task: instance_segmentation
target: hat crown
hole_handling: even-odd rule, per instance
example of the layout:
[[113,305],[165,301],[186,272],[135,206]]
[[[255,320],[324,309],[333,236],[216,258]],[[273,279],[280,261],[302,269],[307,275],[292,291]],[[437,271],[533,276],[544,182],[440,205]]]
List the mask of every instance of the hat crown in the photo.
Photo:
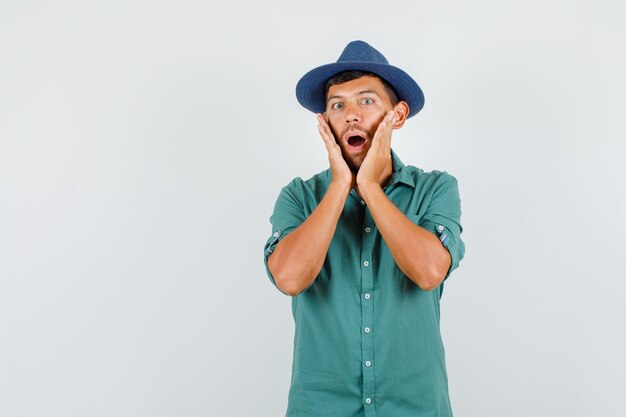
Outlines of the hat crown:
[[362,62],[368,62],[388,64],[387,59],[377,50],[364,41],[357,40],[349,43],[344,49],[336,63],[345,62],[353,62],[357,61]]
[[408,117],[412,117],[421,110],[424,104],[424,96],[422,90],[412,77],[399,68],[392,66],[380,52],[362,40],[356,40],[347,44],[336,62],[320,66],[309,71],[299,80],[296,86],[296,96],[301,105],[315,113],[322,113],[326,111],[326,85],[329,79],[335,75],[347,71],[361,71],[374,74],[389,83],[395,90],[399,99],[406,102],[409,107]]

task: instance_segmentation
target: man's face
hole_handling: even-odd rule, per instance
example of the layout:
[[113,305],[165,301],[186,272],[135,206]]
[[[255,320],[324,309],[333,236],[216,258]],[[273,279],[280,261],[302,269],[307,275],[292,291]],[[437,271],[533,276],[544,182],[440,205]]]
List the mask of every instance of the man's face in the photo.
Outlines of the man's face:
[[357,172],[371,146],[373,137],[379,125],[389,111],[393,109],[392,103],[381,80],[376,77],[365,76],[329,88],[325,114],[335,138],[341,149],[343,157],[352,171]]

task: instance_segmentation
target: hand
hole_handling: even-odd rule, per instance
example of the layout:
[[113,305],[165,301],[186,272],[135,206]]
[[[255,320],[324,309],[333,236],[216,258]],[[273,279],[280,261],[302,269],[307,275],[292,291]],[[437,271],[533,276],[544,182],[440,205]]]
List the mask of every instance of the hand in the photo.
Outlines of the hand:
[[372,144],[366,156],[361,165],[356,179],[357,185],[361,187],[367,185],[374,183],[380,185],[381,187],[392,171],[390,146],[394,120],[394,111],[389,111],[379,125],[372,140]]
[[328,153],[330,166],[332,177],[332,181],[352,186],[354,175],[348,166],[341,153],[341,149],[337,143],[333,134],[328,124],[323,115],[318,113],[317,116],[318,126],[318,130],[324,142]]

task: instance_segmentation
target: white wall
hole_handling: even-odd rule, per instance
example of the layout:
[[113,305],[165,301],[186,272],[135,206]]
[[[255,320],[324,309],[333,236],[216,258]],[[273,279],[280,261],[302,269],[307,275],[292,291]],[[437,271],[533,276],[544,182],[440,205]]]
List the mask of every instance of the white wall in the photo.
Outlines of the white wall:
[[626,383],[625,274],[626,190],[624,102],[626,63],[625,5],[616,1],[457,1],[321,2],[81,2],[5,1],[0,4],[0,416],[284,416],[290,377],[293,329],[290,299],[272,287],[262,265],[262,247],[270,231],[269,216],[279,189],[295,176],[306,178],[326,168],[327,158],[312,115],[298,105],[293,90],[300,76],[317,65],[335,61],[348,40],[365,39],[416,78],[426,93],[426,108],[394,136],[393,146],[405,163],[451,172],[460,182],[467,254],[447,285],[442,302],[442,329],[446,345],[453,408],[457,416],[506,417],[551,416],[590,417],[622,415]]

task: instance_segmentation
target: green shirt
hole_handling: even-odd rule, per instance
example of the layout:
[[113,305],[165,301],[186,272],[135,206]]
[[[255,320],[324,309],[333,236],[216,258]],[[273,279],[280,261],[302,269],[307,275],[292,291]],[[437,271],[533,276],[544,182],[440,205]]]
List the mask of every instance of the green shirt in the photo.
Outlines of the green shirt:
[[[444,350],[439,327],[440,301],[444,283],[432,291],[423,291],[398,268],[367,207],[353,189],[341,214],[323,266],[317,278],[302,292],[291,299],[295,328],[291,385],[288,398],[287,417],[391,417],[452,416],[449,398]],[[451,266],[446,277],[457,267],[464,254],[464,245],[461,239],[460,202],[456,178],[445,172],[435,171],[428,173],[419,168],[404,165],[392,150],[393,173],[390,183],[383,189],[386,195],[411,221],[436,235],[451,255]],[[304,222],[324,197],[331,181],[329,168],[307,180],[296,178],[280,191],[271,219],[272,233],[264,248],[266,269],[272,283],[276,285],[267,266],[267,260],[280,240]]]

